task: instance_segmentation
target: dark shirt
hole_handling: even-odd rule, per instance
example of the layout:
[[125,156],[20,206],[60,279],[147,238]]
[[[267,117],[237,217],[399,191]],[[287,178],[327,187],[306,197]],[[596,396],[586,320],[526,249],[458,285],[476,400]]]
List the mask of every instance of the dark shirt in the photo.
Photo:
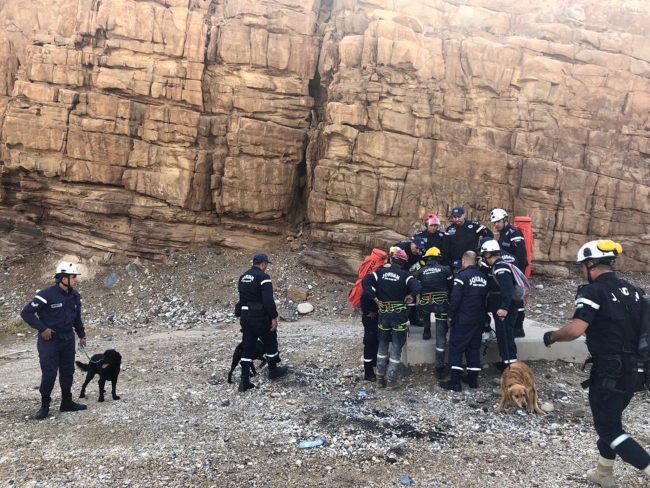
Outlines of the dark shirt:
[[520,262],[516,256],[507,252],[502,251],[501,256],[502,259],[507,263],[513,264],[514,265],[518,268],[523,271],[523,270],[520,265]]
[[513,300],[513,293],[516,282],[510,267],[501,257],[495,261],[492,267],[492,274],[498,284],[501,300],[499,309],[509,310],[512,305],[518,308],[519,304]]
[[520,270],[524,271],[528,265],[528,260],[525,242],[522,232],[516,227],[509,223],[500,233],[498,241],[502,251],[505,251],[512,255],[516,256],[519,264],[516,264]]
[[426,229],[414,235],[414,237],[419,237],[424,239],[425,243],[425,252],[434,246],[441,251],[440,264],[448,264],[447,257],[449,253],[449,241],[444,231],[438,231],[431,233]]
[[79,293],[73,289],[66,293],[57,283],[49,288],[39,291],[21,312],[21,316],[25,322],[40,332],[44,332],[48,328],[53,330],[60,337],[65,340],[74,339],[74,331],[79,338],[85,338],[85,332],[81,317],[81,298]]
[[627,333],[628,347],[637,348],[639,334],[637,326],[640,320],[641,308],[641,297],[645,294],[643,290],[632,285],[622,280],[612,271],[599,276],[590,284],[580,287],[576,296],[574,318],[582,320],[589,324],[586,333],[588,350],[592,356],[620,354],[624,348]]
[[419,281],[403,269],[395,265],[388,267],[382,267],[372,273],[365,276],[362,281],[362,285],[364,290],[373,301],[376,298],[382,301],[395,302],[403,302],[409,293],[414,299],[421,290],[421,285]]
[[248,306],[249,303],[262,304],[266,315],[272,319],[278,318],[278,314],[273,295],[273,289],[270,276],[254,265],[252,268],[240,277],[238,282],[239,302],[239,306]]
[[361,304],[362,314],[366,315],[371,312],[378,313],[378,305],[374,301],[372,297],[371,297],[364,291],[361,296]]
[[480,237],[493,237],[493,233],[483,225],[478,222],[466,220],[461,227],[454,223],[447,227],[446,233],[449,243],[449,250],[448,261],[461,260],[464,253],[469,250],[475,251],[478,246]]
[[412,273],[416,272],[421,266],[419,263],[422,257],[422,254],[414,254],[411,249],[411,243],[410,239],[409,241],[401,241],[395,245],[405,251],[408,259],[404,269]]
[[484,323],[485,319],[485,302],[488,291],[488,282],[486,277],[476,266],[472,265],[457,273],[454,279],[454,284],[451,295],[450,305],[448,316],[452,318],[452,325],[465,324],[472,325],[478,323]]
[[417,279],[421,283],[422,287],[421,293],[443,292],[449,294],[453,286],[453,282],[454,276],[450,268],[441,264],[427,263],[425,260],[425,266],[418,271]]

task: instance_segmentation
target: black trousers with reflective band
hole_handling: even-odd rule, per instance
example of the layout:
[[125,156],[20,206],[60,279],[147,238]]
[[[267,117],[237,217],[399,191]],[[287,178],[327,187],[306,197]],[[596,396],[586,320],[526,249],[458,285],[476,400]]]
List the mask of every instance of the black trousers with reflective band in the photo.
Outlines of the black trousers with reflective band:
[[277,331],[271,331],[271,319],[266,316],[252,316],[242,313],[240,323],[243,335],[242,340],[243,344],[242,355],[242,362],[252,362],[256,355],[258,337],[263,343],[266,356],[269,364],[276,364],[280,362],[278,350]]

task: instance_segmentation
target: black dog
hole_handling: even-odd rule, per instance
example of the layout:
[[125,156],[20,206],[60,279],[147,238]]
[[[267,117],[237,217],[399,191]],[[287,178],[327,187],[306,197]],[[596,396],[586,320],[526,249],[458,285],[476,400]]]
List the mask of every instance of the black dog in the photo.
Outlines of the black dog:
[[[230,371],[228,377],[228,383],[232,383],[232,375],[237,366],[240,362],[242,357],[243,342],[238,344],[234,351],[233,358]],[[256,347],[255,356],[251,359],[255,360],[256,359],[261,361],[262,363],[260,367],[263,367],[267,362],[267,361],[264,355],[265,351],[263,342],[258,338]],[[256,371],[254,366],[251,362],[250,372],[252,376],[256,376]]]
[[96,354],[91,357],[89,365],[76,360],[76,365],[82,370],[87,372],[85,380],[80,393],[80,398],[86,398],[85,390],[87,386],[97,373],[99,376],[99,397],[98,402],[104,402],[104,387],[107,380],[112,383],[112,396],[113,400],[119,400],[120,398],[116,393],[116,386],[120,370],[122,356],[115,349],[110,349],[101,354]]

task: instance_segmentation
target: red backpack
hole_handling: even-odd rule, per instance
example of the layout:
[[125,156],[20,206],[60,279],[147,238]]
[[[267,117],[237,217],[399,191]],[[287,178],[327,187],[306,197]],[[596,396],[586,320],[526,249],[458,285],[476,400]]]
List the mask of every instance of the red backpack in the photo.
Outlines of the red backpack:
[[532,220],[530,217],[518,216],[514,218],[513,224],[522,232],[527,252],[528,265],[525,270],[522,270],[527,278],[530,278],[532,267],[532,259],[534,243],[533,242]]
[[354,307],[361,308],[361,296],[363,292],[362,283],[362,279],[368,274],[373,272],[385,263],[387,255],[385,251],[375,248],[372,251],[371,255],[367,256],[359,267],[358,270],[358,278],[348,295],[348,302]]

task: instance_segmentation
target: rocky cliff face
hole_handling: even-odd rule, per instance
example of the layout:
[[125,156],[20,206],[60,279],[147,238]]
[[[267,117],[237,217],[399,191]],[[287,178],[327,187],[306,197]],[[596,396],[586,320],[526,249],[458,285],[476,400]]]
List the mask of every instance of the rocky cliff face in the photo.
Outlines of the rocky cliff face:
[[338,252],[389,243],[413,232],[428,211],[445,217],[453,205],[464,204],[471,218],[486,219],[490,208],[498,206],[533,219],[536,261],[570,261],[583,240],[607,235],[622,241],[627,252],[620,264],[629,269],[650,269],[650,36],[650,6],[639,1],[553,0],[543,4],[530,0],[223,0],[202,1],[60,0],[54,5],[36,0],[0,0],[0,226],[19,235],[41,233],[54,247],[85,254],[161,256],[170,248],[213,243],[259,249],[309,223],[311,241]]

